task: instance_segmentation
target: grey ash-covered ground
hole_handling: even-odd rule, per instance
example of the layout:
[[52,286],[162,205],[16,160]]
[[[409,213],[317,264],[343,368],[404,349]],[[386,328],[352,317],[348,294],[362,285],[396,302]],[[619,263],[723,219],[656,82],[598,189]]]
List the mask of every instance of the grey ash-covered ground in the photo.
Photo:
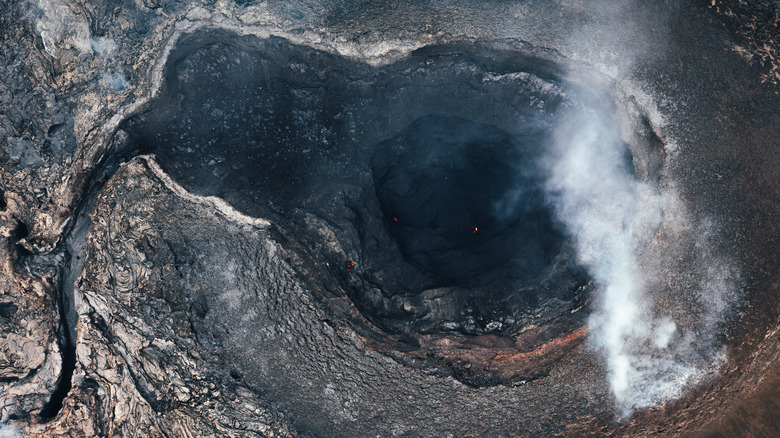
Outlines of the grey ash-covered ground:
[[[42,0],[0,4],[0,129],[2,265],[0,307],[0,429],[37,436],[681,436],[700,432],[777,430],[770,420],[744,424],[741,413],[776,393],[778,293],[780,104],[776,82],[776,4],[769,2],[690,4],[675,2],[399,2],[375,5],[363,2],[82,2]],[[682,365],[724,361],[712,373],[657,403],[636,402],[628,414],[617,400],[609,355],[594,346],[591,314],[603,315],[603,284],[581,253],[582,241],[549,201],[543,153],[571,109],[605,115],[618,132],[619,168],[655,193],[673,193],[684,207],[685,219],[669,217],[637,247],[642,272],[655,274],[645,313],[668,316],[678,324],[665,343],[693,345]],[[734,308],[707,313],[722,302]]]

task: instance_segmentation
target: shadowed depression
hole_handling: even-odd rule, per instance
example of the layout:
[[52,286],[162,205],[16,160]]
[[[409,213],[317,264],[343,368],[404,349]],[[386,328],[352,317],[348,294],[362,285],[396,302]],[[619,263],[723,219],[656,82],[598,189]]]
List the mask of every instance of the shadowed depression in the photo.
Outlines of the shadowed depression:
[[[691,335],[722,320],[726,306],[706,307],[712,300],[690,289],[703,305],[701,313],[678,324],[676,314],[658,308],[658,299],[671,291],[657,280],[699,267],[706,253],[678,265],[669,263],[680,253],[695,246],[690,236],[704,231],[688,218],[672,187],[657,185],[660,159],[648,150],[659,141],[642,118],[642,136],[626,132],[636,127],[620,122],[622,106],[606,81],[592,81],[586,89],[575,86],[582,78],[569,79],[565,61],[532,54],[465,45],[424,48],[389,66],[374,67],[288,43],[281,39],[256,40],[217,33],[185,40],[168,65],[164,92],[148,110],[124,123],[130,138],[121,154],[155,153],[166,171],[195,193],[220,196],[244,212],[272,220],[286,240],[295,241],[315,272],[327,272],[336,284],[323,286],[326,295],[341,288],[372,326],[371,333],[404,334],[442,334],[515,336],[528,328],[552,323],[575,327],[592,306],[590,344],[604,355],[618,411],[627,415],[633,408],[657,405],[678,396],[686,385],[714,372],[723,357],[715,339]],[[721,303],[736,299],[725,284],[716,290]]]

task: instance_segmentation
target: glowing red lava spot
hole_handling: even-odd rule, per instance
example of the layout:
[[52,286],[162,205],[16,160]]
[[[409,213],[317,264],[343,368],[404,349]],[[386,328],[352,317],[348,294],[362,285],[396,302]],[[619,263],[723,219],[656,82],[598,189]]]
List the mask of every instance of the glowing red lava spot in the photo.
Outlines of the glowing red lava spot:
[[347,261],[345,265],[347,269],[353,269],[355,267],[355,263],[351,261]]
[[399,222],[399,219],[397,217],[393,217],[393,221],[395,222]]

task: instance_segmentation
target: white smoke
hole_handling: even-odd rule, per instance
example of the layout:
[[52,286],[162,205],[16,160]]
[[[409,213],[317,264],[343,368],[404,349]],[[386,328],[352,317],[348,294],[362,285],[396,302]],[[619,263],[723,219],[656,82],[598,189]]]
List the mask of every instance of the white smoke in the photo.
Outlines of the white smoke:
[[[611,110],[589,101],[584,107],[568,109],[562,114],[550,149],[541,162],[548,174],[545,189],[558,218],[565,226],[574,240],[578,259],[600,286],[589,323],[589,341],[605,356],[610,385],[619,414],[627,417],[634,409],[658,405],[680,396],[685,387],[716,371],[725,356],[712,335],[702,334],[701,329],[714,331],[733,299],[733,270],[700,248],[694,275],[701,279],[698,294],[700,307],[689,311],[700,313],[695,318],[699,323],[696,330],[683,330],[674,318],[679,316],[661,304],[659,291],[667,285],[660,277],[673,275],[676,238],[691,242],[703,239],[694,235],[699,227],[692,225],[680,201],[671,188],[662,189],[633,176],[627,146],[621,139],[620,132]],[[665,298],[676,300],[672,289]],[[706,248],[706,243],[695,247]]]
[[117,48],[116,42],[108,37],[95,37],[91,34],[88,21],[80,14],[74,13],[67,2],[59,0],[36,0],[31,6],[30,14],[35,23],[37,31],[43,43],[44,49],[52,58],[58,58],[58,47],[77,50],[81,56],[90,55],[97,57],[105,71],[100,77],[99,83],[112,91],[120,91],[124,89],[127,83],[127,78],[114,63],[113,55]]
[[46,0],[38,0],[36,5],[39,12],[36,21],[36,29],[41,37],[46,52],[53,57],[57,57],[57,45],[76,49],[81,53],[106,53],[114,50],[116,46],[112,39],[101,38],[95,39],[91,37],[88,22],[82,17],[73,13],[66,3],[58,1]]
[[0,438],[24,438],[25,436],[21,429],[9,423],[5,424],[0,423]]

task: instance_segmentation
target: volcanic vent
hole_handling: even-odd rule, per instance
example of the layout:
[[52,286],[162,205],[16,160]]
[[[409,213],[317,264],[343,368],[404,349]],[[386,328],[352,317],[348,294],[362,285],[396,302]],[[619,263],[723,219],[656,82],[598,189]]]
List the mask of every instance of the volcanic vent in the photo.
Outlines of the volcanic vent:
[[[387,228],[402,256],[395,264],[407,264],[404,274],[392,279],[392,285],[380,288],[390,293],[389,298],[414,317],[405,319],[402,309],[374,320],[389,331],[431,330],[457,330],[464,334],[505,333],[515,324],[554,298],[563,302],[574,302],[577,288],[587,281],[564,249],[566,238],[547,207],[541,185],[543,178],[535,161],[546,139],[545,131],[532,128],[520,135],[513,136],[493,126],[452,117],[428,116],[419,119],[396,136],[378,145],[372,160],[374,187]],[[372,314],[381,314],[382,302],[373,302],[356,289],[356,300],[368,308],[376,307]],[[426,314],[418,314],[420,307],[431,308]]]
[[274,38],[264,40],[215,32],[189,36],[171,55],[160,94],[145,111],[127,120],[122,127],[129,135],[117,157],[153,152],[167,172],[193,193],[220,196],[241,211],[273,221],[275,235],[290,249],[293,264],[309,279],[326,312],[347,323],[378,349],[401,359],[449,370],[470,383],[485,384],[535,375],[524,371],[474,378],[480,367],[468,365],[472,359],[439,354],[442,343],[463,346],[488,344],[524,353],[582,326],[592,285],[584,269],[577,265],[570,236],[554,218],[542,190],[545,175],[538,162],[554,129],[559,108],[585,108],[590,92],[564,80],[564,69],[552,54],[529,48],[527,53],[466,43],[422,48],[389,65],[372,66]]

